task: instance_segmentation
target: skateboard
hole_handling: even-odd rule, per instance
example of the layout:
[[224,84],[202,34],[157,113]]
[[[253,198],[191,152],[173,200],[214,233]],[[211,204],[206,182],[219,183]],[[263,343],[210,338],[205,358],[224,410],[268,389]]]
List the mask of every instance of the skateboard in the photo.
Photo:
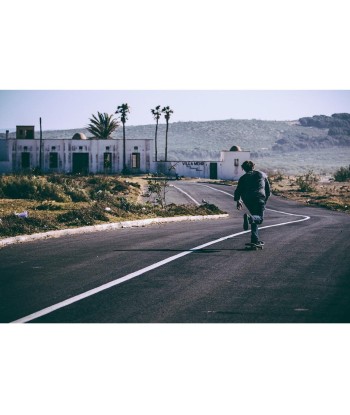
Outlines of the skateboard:
[[260,250],[258,249],[262,250],[264,246],[264,244],[254,243],[247,243],[245,247],[246,250]]

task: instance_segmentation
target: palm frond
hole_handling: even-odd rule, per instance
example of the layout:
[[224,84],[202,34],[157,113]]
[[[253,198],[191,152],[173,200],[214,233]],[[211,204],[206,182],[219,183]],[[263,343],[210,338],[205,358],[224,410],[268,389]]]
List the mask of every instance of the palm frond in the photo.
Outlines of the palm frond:
[[128,118],[127,115],[129,112],[130,114],[130,108],[128,104],[126,103],[125,103],[118,106],[116,111],[115,114],[120,114],[120,118],[122,123],[124,124]]
[[90,123],[87,127],[88,131],[93,134],[94,137],[101,139],[108,139],[114,131],[118,128],[119,124],[117,120],[113,119],[113,114],[109,115],[108,113],[102,113],[98,112],[97,115],[92,114],[92,118],[89,119]]

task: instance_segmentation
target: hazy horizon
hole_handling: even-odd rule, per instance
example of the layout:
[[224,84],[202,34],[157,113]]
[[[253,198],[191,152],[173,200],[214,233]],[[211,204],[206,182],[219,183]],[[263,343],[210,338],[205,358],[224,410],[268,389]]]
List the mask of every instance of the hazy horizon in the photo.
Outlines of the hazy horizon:
[[[185,121],[169,121],[169,126],[170,124],[185,123],[203,123],[210,122],[229,121],[233,120],[238,121],[255,121],[278,122],[291,122],[298,121],[297,119],[293,120],[271,120],[252,118],[248,119],[248,118],[227,118],[223,119],[212,119],[196,121],[191,120]],[[88,126],[77,126],[70,128],[65,128],[53,129],[43,128],[43,131],[51,132],[56,131],[65,131],[82,129],[86,129]],[[132,127],[142,127],[151,126],[155,125],[155,122],[149,122],[151,123],[143,124],[132,125],[126,123],[125,128]],[[5,133],[7,129],[12,133],[16,131],[16,125],[11,127],[4,127],[0,128],[0,133]],[[118,128],[123,127],[121,123]],[[26,124],[16,124],[19,125],[28,125]],[[159,122],[159,124],[166,124],[164,123]]]
[[[138,90],[108,90],[102,91],[90,90],[0,90],[0,130],[15,129],[16,125],[33,125],[39,130],[39,118],[42,117],[42,128],[47,131],[86,128],[92,115],[101,112],[114,113],[119,104],[128,103],[131,109],[126,126],[149,125],[155,123],[150,110],[159,104],[161,107],[169,105],[174,112],[171,116],[170,123],[180,122],[220,121],[229,119],[246,120],[283,121],[293,121],[303,117],[317,115],[332,115],[333,113],[350,112],[350,91],[346,90],[284,90],[245,90]],[[158,122],[165,124],[164,116]]]

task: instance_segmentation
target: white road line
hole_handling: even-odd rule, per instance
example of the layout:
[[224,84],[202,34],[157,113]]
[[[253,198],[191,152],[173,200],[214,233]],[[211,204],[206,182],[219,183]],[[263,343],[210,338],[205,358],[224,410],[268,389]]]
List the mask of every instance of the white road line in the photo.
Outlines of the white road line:
[[[237,236],[239,236],[250,232],[250,230],[232,234],[206,243],[175,255],[134,272],[90,290],[48,307],[14,321],[11,323],[25,323],[31,321],[74,303],[125,282],[162,266],[178,259],[199,250]],[[291,216],[302,217],[302,219],[271,225],[261,227],[258,229],[264,229],[296,223],[305,221],[310,219],[309,216],[293,214],[270,209],[269,210]],[[205,186],[221,192],[233,197],[230,193],[207,186]]]
[[173,187],[184,194],[193,201],[196,205],[200,206],[200,203],[197,201],[190,195],[186,192],[180,188],[174,185],[170,185]]
[[199,183],[190,183],[192,184],[205,187],[209,188],[218,192],[219,192],[229,195],[230,197],[234,197],[234,196],[227,192],[219,189],[217,189],[207,185]]
[[[276,210],[268,208],[265,209],[274,212],[292,216],[301,217],[305,218],[306,219],[295,221],[293,222],[297,223],[295,222],[300,222],[305,220],[309,220],[310,218],[309,216],[303,215],[294,214]],[[201,186],[206,187],[211,189],[225,194],[233,198],[235,196],[225,191],[218,189],[212,187],[204,184],[196,183],[192,183],[192,184]],[[281,226],[279,225],[273,225],[269,227],[276,226]],[[287,224],[292,222],[287,222],[289,223],[284,223]],[[263,226],[262,228],[259,229],[263,229]]]
[[24,317],[12,322],[13,323],[25,323],[43,316],[64,307],[79,301],[83,299],[120,284],[126,281],[130,280],[147,272],[160,267],[175,260],[211,245],[239,235],[246,233],[250,231],[245,231],[227,236],[190,249],[153,264],[149,266],[112,281],[90,290],[86,292],[70,298],[61,302]]

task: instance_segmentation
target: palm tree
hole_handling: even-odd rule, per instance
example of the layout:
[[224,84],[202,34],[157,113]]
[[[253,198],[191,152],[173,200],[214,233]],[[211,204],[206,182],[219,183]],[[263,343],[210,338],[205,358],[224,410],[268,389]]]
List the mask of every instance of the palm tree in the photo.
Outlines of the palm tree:
[[160,104],[153,109],[151,109],[151,111],[155,120],[156,120],[155,140],[155,161],[157,161],[157,139],[158,123],[161,116]]
[[126,170],[126,150],[125,131],[125,125],[127,118],[128,120],[127,114],[130,113],[130,108],[127,103],[126,103],[117,107],[117,111],[114,113],[119,114],[120,114],[120,119],[123,125],[123,171],[125,174]]
[[165,161],[167,161],[167,141],[168,131],[168,127],[170,116],[173,112],[173,110],[171,110],[169,106],[162,108],[162,114],[163,112],[166,120],[166,130],[165,147]]
[[88,124],[87,129],[89,132],[93,134],[95,138],[102,139],[109,139],[112,133],[118,128],[119,124],[117,120],[113,119],[113,114],[110,115],[106,113],[102,113],[98,112],[97,116],[93,114],[91,119],[90,117],[90,124]]

